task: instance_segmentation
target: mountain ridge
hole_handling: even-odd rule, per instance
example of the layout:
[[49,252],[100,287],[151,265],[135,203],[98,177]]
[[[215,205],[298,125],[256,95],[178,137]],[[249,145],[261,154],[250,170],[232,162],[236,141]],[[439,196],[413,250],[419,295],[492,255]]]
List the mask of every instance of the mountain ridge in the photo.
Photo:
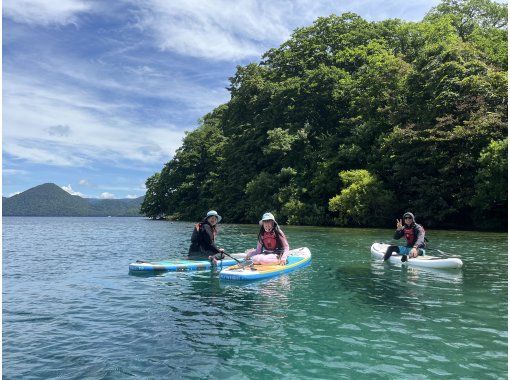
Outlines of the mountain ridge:
[[71,195],[54,183],[44,183],[8,198],[2,197],[2,215],[5,216],[141,216],[140,211],[140,206],[143,201],[144,196],[132,199],[105,199],[85,198],[75,195]]

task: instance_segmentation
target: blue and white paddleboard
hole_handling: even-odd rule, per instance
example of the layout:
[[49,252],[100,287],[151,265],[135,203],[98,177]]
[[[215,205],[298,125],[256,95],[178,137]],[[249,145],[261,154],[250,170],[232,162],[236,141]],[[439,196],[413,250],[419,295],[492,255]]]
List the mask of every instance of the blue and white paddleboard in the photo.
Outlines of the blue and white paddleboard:
[[[461,259],[453,257],[447,258],[443,258],[425,255],[414,258],[409,258],[405,263],[401,262],[402,255],[394,254],[387,260],[391,263],[397,265],[406,265],[414,267],[423,267],[441,269],[450,269],[461,268],[463,264]],[[389,244],[381,243],[374,243],[371,247],[372,256],[379,259],[383,259],[386,250],[389,246]]]
[[[206,270],[210,269],[213,266],[209,260],[169,259],[170,260],[152,261],[139,261],[129,264],[129,271],[134,272],[150,272],[173,271],[183,271]],[[235,260],[227,257],[226,259],[218,261],[218,268],[226,267],[238,264]],[[230,255],[241,261],[245,257],[246,253],[239,253]]]
[[274,277],[308,266],[311,262],[311,253],[307,247],[290,250],[289,253],[286,265],[258,265],[256,264],[251,267],[242,267],[237,265],[222,269],[219,275],[221,280],[230,280],[249,281],[269,278]]

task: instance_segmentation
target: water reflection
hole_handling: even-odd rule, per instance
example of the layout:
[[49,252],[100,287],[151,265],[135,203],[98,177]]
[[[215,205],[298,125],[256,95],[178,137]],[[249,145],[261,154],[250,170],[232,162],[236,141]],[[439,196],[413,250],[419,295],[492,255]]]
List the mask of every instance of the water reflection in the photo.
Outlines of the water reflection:
[[215,271],[201,271],[203,272],[171,273],[159,278],[168,290],[159,292],[168,314],[163,317],[162,325],[172,324],[167,329],[178,331],[186,345],[193,347],[193,351],[201,353],[200,357],[181,358],[181,367],[194,377],[203,377],[199,369],[201,365],[208,368],[225,366],[239,355],[239,351],[247,340],[258,343],[259,353],[270,353],[279,340],[278,334],[283,334],[291,308],[289,296],[293,284],[286,275],[265,282],[231,285],[221,283]]
[[391,306],[410,307],[411,303],[402,294],[408,292],[397,273],[383,270],[379,270],[374,273],[370,267],[363,266],[351,267],[338,267],[334,273],[334,277],[344,290],[350,293],[363,303]]
[[399,269],[402,274],[402,279],[411,282],[415,282],[419,280],[426,281],[431,281],[435,283],[445,283],[462,284],[463,280],[463,274],[462,269],[447,269],[449,270],[432,268],[417,268],[404,265],[391,268],[392,264],[379,261],[372,261],[371,266],[372,273],[375,275],[380,275],[383,271]]
[[277,316],[278,312],[275,315],[275,310],[285,310],[288,306],[292,287],[292,283],[288,275],[283,275],[279,277],[263,281],[248,282],[238,281],[234,282],[220,281],[219,286],[224,290],[226,294],[234,294],[255,299],[256,304],[261,307],[256,311],[259,315],[269,316]]
[[422,309],[420,302],[429,297],[429,293],[437,294],[439,292],[446,297],[450,294],[458,295],[462,293],[463,277],[462,270],[442,270],[423,268],[411,268],[406,266],[396,267],[389,264],[377,261],[372,261],[369,266],[344,266],[336,269],[333,275],[335,279],[341,286],[343,290],[355,295],[357,299],[363,303],[375,305],[397,307],[401,308]]

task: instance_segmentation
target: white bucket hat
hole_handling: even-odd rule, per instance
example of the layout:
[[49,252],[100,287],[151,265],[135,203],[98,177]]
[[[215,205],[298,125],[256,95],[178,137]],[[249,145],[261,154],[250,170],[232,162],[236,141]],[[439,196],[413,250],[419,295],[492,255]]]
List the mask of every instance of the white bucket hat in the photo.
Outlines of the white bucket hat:
[[212,216],[218,217],[217,218],[217,223],[219,223],[222,219],[222,218],[216,211],[212,210],[208,212],[207,211],[206,219],[207,219]]
[[263,223],[263,221],[271,220],[276,223],[276,222],[275,218],[273,214],[269,212],[267,212],[263,214],[262,218],[259,222],[259,225],[262,225]]

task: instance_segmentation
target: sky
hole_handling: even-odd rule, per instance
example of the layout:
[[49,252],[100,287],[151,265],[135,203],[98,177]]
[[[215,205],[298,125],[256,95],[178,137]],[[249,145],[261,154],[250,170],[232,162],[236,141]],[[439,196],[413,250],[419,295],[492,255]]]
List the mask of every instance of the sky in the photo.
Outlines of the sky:
[[72,194],[90,198],[134,198],[145,194],[145,181],[171,159],[187,131],[197,128],[201,117],[229,99],[228,78],[235,74],[236,66],[259,61],[264,52],[283,43],[297,27],[310,26],[317,17],[353,12],[372,22],[394,17],[417,22],[440,1],[376,0],[257,0],[118,0],[114,1],[74,0],[3,0],[2,65],[2,196],[11,196],[43,183],[53,182]]

